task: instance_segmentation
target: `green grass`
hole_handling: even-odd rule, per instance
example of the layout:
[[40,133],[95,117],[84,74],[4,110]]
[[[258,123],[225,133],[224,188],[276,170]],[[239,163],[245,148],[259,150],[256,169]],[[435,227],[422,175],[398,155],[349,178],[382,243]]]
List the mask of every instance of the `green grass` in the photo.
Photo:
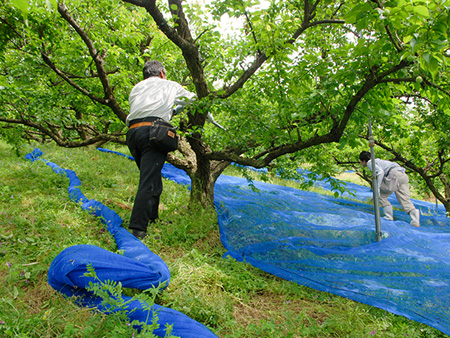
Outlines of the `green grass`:
[[[206,325],[220,337],[343,337],[448,337],[433,328],[384,311],[337,296],[295,284],[261,271],[247,264],[221,258],[225,251],[220,241],[216,215],[212,212],[187,209],[189,194],[187,187],[165,180],[160,213],[161,219],[172,220],[171,225],[159,221],[152,230],[161,239],[148,238],[144,243],[168,264],[172,276],[170,286],[155,299],[158,304],[175,309]],[[133,330],[116,316],[102,314],[74,305],[72,300],[63,298],[46,283],[47,271],[54,257],[65,248],[78,244],[94,244],[116,253],[117,248],[113,239],[105,230],[100,220],[83,210],[67,196],[68,179],[55,173],[42,161],[31,163],[23,157],[35,147],[23,146],[18,157],[10,146],[0,142],[0,228],[0,294],[0,337],[131,337]],[[82,183],[81,190],[87,198],[97,200],[116,211],[127,225],[138,181],[138,171],[134,163],[126,158],[89,149],[63,149],[48,145],[40,145],[46,159],[64,168],[74,170]],[[128,153],[126,148],[118,147],[113,150]],[[126,290],[132,296],[140,293],[134,290]]]

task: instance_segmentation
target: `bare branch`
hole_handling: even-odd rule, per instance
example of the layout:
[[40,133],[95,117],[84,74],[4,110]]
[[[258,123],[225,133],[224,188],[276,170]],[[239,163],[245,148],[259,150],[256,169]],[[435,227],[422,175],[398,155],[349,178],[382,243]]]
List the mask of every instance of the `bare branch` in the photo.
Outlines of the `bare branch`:
[[[55,128],[45,128],[43,124],[39,124],[35,122],[29,120],[15,119],[11,119],[0,117],[0,122],[4,122],[10,124],[14,124],[21,125],[32,128],[38,131],[41,135],[45,135],[49,137],[59,146],[68,148],[83,147],[96,144],[104,141],[117,143],[121,144],[125,144],[123,138],[124,134],[120,132],[109,134],[97,133],[96,135],[86,139],[82,141],[70,141],[64,138],[57,132],[52,131]],[[30,132],[29,130],[26,132]]]

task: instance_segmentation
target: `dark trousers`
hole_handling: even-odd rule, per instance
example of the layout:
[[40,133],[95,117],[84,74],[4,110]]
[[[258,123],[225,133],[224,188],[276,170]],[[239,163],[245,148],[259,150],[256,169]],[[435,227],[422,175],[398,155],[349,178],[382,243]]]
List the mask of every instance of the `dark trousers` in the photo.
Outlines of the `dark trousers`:
[[158,212],[160,196],[163,189],[161,171],[167,157],[167,153],[162,153],[153,148],[149,145],[149,141],[152,131],[152,127],[147,126],[130,129],[127,133],[126,138],[126,142],[131,153],[140,171],[140,177],[138,189],[135,199],[130,220],[129,228],[143,231],[147,231],[148,222],[153,221],[158,218]]

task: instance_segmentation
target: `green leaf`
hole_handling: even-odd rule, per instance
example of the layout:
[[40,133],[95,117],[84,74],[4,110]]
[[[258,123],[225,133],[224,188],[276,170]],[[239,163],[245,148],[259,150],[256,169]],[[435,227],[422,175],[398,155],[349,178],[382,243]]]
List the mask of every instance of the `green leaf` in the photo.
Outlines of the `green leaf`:
[[175,4],[173,4],[170,6],[171,10],[176,11],[178,10],[178,6]]
[[403,37],[403,41],[405,44],[409,42],[410,42],[413,37],[411,35],[407,35]]
[[7,78],[3,76],[0,76],[0,90],[4,89],[3,88],[3,86],[7,86],[8,84]]
[[359,4],[355,6],[345,15],[344,19],[347,23],[351,23],[353,24],[357,22],[363,15],[368,15],[366,14],[372,10],[372,9],[369,3],[362,3],[364,4]]
[[439,68],[439,60],[433,56],[432,55],[428,64],[429,71],[431,72],[433,78],[435,78],[438,72]]
[[429,17],[429,13],[428,8],[422,5],[418,5],[420,6],[415,6],[413,7],[413,11],[418,14],[428,18]]
[[47,6],[50,10],[50,8],[55,8],[56,10],[57,6],[57,1],[55,0],[46,0]]
[[431,55],[428,53],[424,53],[422,56],[422,57],[428,65],[429,61],[430,63]]
[[13,5],[13,6],[20,10],[26,18],[29,12],[28,7],[28,1],[26,0],[13,0],[11,1]]

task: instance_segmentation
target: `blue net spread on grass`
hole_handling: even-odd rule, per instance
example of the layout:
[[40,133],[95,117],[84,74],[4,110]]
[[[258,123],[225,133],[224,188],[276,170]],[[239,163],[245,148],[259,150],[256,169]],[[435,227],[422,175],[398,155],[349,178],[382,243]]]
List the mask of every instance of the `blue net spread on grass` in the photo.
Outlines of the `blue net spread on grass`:
[[[380,220],[383,238],[379,243],[375,239],[375,224],[372,205],[360,202],[372,197],[371,189],[354,184],[346,185],[356,193],[356,201],[259,182],[253,182],[259,192],[253,192],[245,179],[221,175],[215,185],[215,200],[222,242],[228,255],[238,260],[244,260],[252,265],[277,276],[318,290],[332,293],[395,313],[436,328],[450,335],[450,261],[450,224],[442,205],[412,200],[421,213],[421,228],[411,227],[409,216],[401,210],[394,210],[395,221]],[[190,178],[181,170],[167,163],[163,170],[163,176],[181,184],[190,185]],[[389,200],[396,208],[400,206],[392,195]],[[330,188],[328,183],[320,181],[316,183],[326,189]],[[118,153],[104,149],[98,149],[107,152]]]
[[[215,200],[222,242],[229,255],[240,261],[244,260],[252,265],[277,276],[321,291],[325,291],[382,309],[434,327],[450,335],[450,223],[443,206],[416,200],[412,201],[421,212],[421,228],[411,227],[409,217],[403,210],[394,210],[395,221],[381,220],[383,239],[376,243],[373,205],[361,202],[373,197],[370,188],[347,182],[347,187],[356,194],[356,201],[259,182],[253,182],[259,192],[255,192],[250,188],[246,179],[221,175],[215,184]],[[181,184],[190,184],[190,178],[181,170],[165,163],[162,175]],[[330,183],[318,181],[316,185],[331,190]],[[395,208],[401,208],[393,194],[389,199]]]
[[[435,210],[433,205],[415,201],[416,206],[427,215],[421,215],[421,228],[411,227],[408,215],[402,211],[394,211],[395,221],[380,220],[383,238],[379,243],[375,239],[375,224],[372,205],[290,188],[255,182],[260,193],[253,192],[242,179],[222,177],[217,182],[215,194],[223,242],[229,255],[275,275],[321,291],[325,291],[383,309],[432,326],[446,333],[450,333],[450,261],[450,232],[449,221],[442,210]],[[367,194],[366,189],[361,188],[362,195]]]
[[[105,283],[109,281],[121,282],[123,287],[144,290],[160,286],[166,288],[170,280],[170,272],[164,261],[127,230],[121,227],[122,219],[114,211],[97,201],[87,199],[80,190],[81,183],[74,171],[60,168],[57,164],[41,159],[58,174],[66,175],[69,179],[68,191],[71,199],[80,204],[83,209],[88,211],[101,219],[115,239],[118,249],[122,251],[123,256],[92,245],[76,245],[65,249],[53,260],[48,272],[48,283],[56,290],[69,297],[76,296],[76,300],[80,305],[95,308],[103,312],[108,313],[122,309],[113,309],[108,305],[102,303],[103,299],[95,296],[87,290],[90,282],[98,283],[94,278],[85,276],[88,271],[87,267],[92,266],[98,279]],[[126,296],[122,296],[122,300],[127,303],[125,310],[130,322],[137,320],[142,323],[152,324],[153,313],[157,313],[159,326],[153,333],[158,336],[164,337],[166,333],[166,325],[172,325],[172,335],[184,338],[196,338],[200,337],[211,338],[218,337],[205,326],[177,311],[154,304],[151,308],[150,315],[146,308],[150,308],[145,302]],[[34,161],[41,158],[43,152],[37,149],[25,156],[29,160]]]

